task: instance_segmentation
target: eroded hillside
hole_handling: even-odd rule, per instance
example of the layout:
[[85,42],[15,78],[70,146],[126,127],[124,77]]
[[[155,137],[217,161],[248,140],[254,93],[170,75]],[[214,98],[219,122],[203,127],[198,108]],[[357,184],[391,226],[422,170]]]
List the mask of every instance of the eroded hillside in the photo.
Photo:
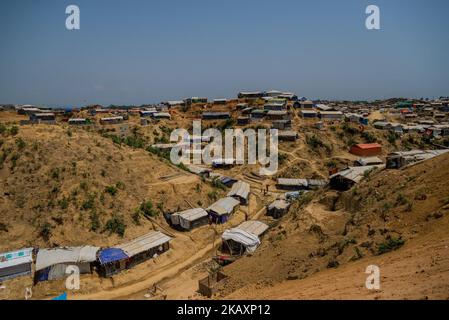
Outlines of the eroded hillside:
[[119,145],[96,133],[85,130],[69,129],[60,126],[22,126],[17,134],[3,135],[0,148],[1,163],[0,178],[0,233],[1,237],[0,250],[8,250],[26,246],[82,245],[86,244],[105,245],[113,245],[123,238],[132,238],[147,231],[152,228],[152,223],[146,217],[162,222],[162,212],[190,208],[190,205],[207,205],[213,201],[207,195],[214,189],[198,177],[176,167],[142,149],[134,149],[124,145]]
[[[403,170],[386,170],[369,175],[356,187],[342,194],[326,191],[318,192],[295,204],[287,215],[266,235],[260,248],[254,255],[246,257],[225,268],[230,279],[221,291],[221,297],[236,298],[306,299],[319,298],[348,298],[352,299],[365,298],[449,298],[449,290],[447,270],[449,264],[449,237],[447,233],[449,225],[449,155],[444,155]],[[370,291],[365,288],[365,267],[371,264],[380,265],[383,285],[380,291]]]

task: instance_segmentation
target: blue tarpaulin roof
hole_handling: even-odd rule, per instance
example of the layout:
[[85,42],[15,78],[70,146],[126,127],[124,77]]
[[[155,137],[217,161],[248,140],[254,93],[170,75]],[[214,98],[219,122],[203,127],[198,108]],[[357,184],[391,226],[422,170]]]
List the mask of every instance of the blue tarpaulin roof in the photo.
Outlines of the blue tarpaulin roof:
[[65,291],[64,293],[52,299],[53,300],[67,300],[67,294]]
[[104,264],[125,259],[129,258],[128,257],[122,249],[116,248],[105,248],[107,249],[102,249],[99,253],[99,260],[101,264]]
[[224,185],[229,186],[231,186],[238,181],[234,179],[229,177],[223,176],[219,178],[221,179],[220,180]]

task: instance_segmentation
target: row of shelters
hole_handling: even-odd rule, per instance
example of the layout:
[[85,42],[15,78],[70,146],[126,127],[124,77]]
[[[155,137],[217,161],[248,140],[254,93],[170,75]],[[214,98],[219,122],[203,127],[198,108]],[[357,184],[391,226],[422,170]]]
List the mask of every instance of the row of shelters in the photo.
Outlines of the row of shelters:
[[126,243],[113,247],[104,248],[91,246],[69,247],[50,248],[50,249],[29,248],[3,253],[0,254],[0,281],[3,281],[25,275],[31,275],[33,272],[33,262],[35,262],[34,282],[64,279],[67,275],[67,271],[69,267],[76,267],[80,274],[92,273],[95,268],[101,276],[108,277],[120,272],[161,254],[169,250],[169,243],[172,238],[159,231],[152,231],[142,236]]

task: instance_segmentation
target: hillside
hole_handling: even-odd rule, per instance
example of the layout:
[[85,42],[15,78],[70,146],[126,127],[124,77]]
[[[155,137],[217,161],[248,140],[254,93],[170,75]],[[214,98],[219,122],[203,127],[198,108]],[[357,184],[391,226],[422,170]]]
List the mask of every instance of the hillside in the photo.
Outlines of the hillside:
[[[449,278],[447,271],[449,264],[449,236],[447,232],[449,225],[449,157],[447,154],[402,170],[386,170],[368,177],[356,187],[341,194],[328,191],[317,192],[308,199],[294,205],[286,216],[263,238],[263,243],[257,252],[228,266],[224,270],[231,278],[222,289],[219,297],[246,299],[343,299],[395,299],[449,299]],[[364,288],[366,278],[365,269],[370,263],[381,267],[381,290],[372,292]]]
[[[189,204],[196,205],[200,204],[207,205],[213,201],[207,196],[214,188],[197,177],[174,166],[141,149],[134,149],[124,145],[118,145],[96,133],[84,130],[68,129],[61,126],[23,126],[16,135],[3,135],[0,148],[1,163],[0,178],[0,234],[1,238],[0,251],[30,246],[80,245],[84,244],[111,245],[120,241],[122,237],[129,239],[152,228],[152,224],[144,216],[144,211],[158,221],[165,223],[161,215],[162,211],[171,211],[190,208]],[[153,207],[138,211],[142,203]]]

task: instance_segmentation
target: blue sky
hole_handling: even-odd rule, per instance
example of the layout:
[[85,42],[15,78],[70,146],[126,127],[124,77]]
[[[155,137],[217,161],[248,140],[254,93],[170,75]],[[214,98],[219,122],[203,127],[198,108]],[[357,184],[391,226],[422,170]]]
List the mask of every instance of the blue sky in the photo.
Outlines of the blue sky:
[[[310,98],[347,99],[369,99],[395,97],[435,97],[449,94],[449,1],[443,0],[344,0],[340,1],[330,0],[299,1],[295,0],[156,0],[70,0],[1,0],[0,5],[0,103],[34,104],[51,106],[92,104],[141,104],[184,98],[188,96],[233,97],[241,90],[276,89],[291,91]],[[65,28],[65,7],[71,4],[79,5],[81,13],[81,30],[69,31]],[[381,12],[381,30],[372,31],[365,29],[365,8],[371,4],[379,5]]]

